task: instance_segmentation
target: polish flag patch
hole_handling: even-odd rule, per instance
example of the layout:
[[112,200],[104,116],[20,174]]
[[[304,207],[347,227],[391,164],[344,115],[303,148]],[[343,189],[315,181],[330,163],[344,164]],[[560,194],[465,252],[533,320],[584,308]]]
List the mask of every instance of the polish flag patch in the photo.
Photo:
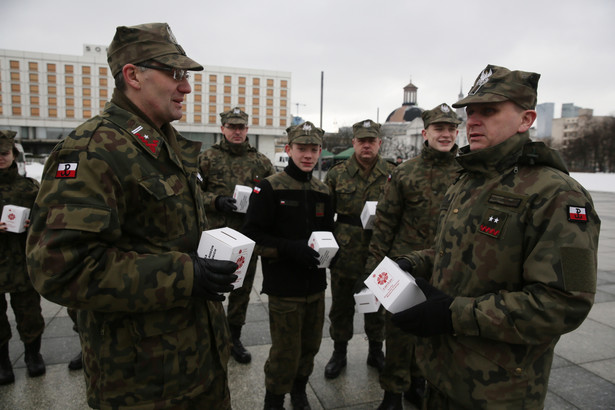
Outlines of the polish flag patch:
[[585,207],[574,206],[568,205],[568,220],[572,222],[587,222],[588,220],[586,209]]
[[56,173],[55,178],[75,178],[78,166],[78,163],[59,163]]
[[260,193],[261,189],[260,187],[254,187],[253,192],[257,194]]

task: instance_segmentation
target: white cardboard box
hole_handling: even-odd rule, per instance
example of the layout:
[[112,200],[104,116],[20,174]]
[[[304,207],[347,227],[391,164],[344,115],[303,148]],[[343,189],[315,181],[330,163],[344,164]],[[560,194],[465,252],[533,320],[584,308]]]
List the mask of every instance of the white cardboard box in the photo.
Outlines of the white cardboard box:
[[252,188],[242,185],[236,185],[234,191],[233,198],[236,199],[236,204],[237,208],[234,212],[242,213],[246,213],[249,203],[250,196],[252,192]]
[[332,233],[327,231],[316,231],[311,234],[307,244],[319,253],[319,268],[328,268],[332,259],[333,259],[339,249],[339,247]]
[[21,233],[25,231],[25,227],[24,226],[27,219],[29,218],[30,210],[29,208],[13,205],[8,204],[3,207],[2,214],[0,221],[5,223],[8,232]]
[[425,296],[417,284],[413,276],[403,270],[393,261],[386,256],[382,261],[364,282],[382,304],[386,310],[392,313],[397,313],[416,305],[426,300]]
[[376,213],[377,201],[366,201],[363,209],[361,215],[361,221],[364,229],[373,229],[375,218]]
[[228,227],[225,227],[202,232],[200,242],[196,253],[202,258],[233,261],[238,264],[238,269],[233,273],[239,277],[233,284],[234,289],[240,288],[243,284],[248,267],[255,245],[254,241],[237,231]]
[[377,297],[375,295],[369,288],[365,288],[358,293],[354,294],[355,304],[357,308],[358,313],[372,313],[377,312],[381,304]]

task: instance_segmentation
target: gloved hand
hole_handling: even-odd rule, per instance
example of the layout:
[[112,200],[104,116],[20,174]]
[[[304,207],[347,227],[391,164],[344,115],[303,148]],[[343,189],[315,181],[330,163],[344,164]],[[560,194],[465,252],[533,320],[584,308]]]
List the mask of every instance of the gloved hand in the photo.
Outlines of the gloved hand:
[[403,258],[399,258],[395,260],[395,261],[400,268],[408,273],[412,274],[413,266],[409,260]]
[[233,273],[239,268],[235,262],[201,258],[194,252],[189,254],[194,264],[194,275],[192,295],[194,297],[215,301],[225,301],[225,296],[220,293],[233,291],[233,283],[238,277]]
[[366,278],[367,277],[358,277],[355,283],[354,290],[354,294],[356,294],[360,292],[364,289],[368,287],[367,286],[364,282]]
[[422,337],[427,337],[442,334],[453,334],[454,330],[452,322],[451,313],[449,308],[453,301],[453,298],[432,286],[427,280],[419,277],[415,281],[425,295],[427,300],[404,311],[394,314],[391,319],[393,324],[407,332]]
[[232,212],[236,210],[237,206],[235,205],[236,201],[237,200],[233,198],[228,196],[218,196],[215,200],[215,207],[218,211],[223,212]]
[[282,256],[288,257],[309,268],[316,268],[319,263],[319,253],[309,246],[306,241],[300,240],[289,240],[284,243],[282,251]]

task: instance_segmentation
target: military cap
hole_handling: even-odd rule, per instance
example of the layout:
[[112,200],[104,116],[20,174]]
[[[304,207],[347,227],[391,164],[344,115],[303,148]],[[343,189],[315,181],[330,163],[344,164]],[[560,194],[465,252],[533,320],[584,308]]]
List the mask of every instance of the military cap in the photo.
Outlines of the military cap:
[[187,56],[183,48],[179,45],[168,24],[164,23],[149,23],[135,26],[121,26],[117,27],[115,35],[107,51],[107,59],[113,76],[120,72],[125,64],[135,64],[149,60],[153,60],[169,67],[195,71],[203,70],[202,66]]
[[315,144],[322,145],[322,139],[324,135],[324,130],[317,127],[313,124],[308,121],[301,124],[294,126],[288,127],[286,131],[288,135],[288,143],[309,144]]
[[461,121],[454,111],[445,103],[443,103],[430,110],[423,111],[421,114],[423,121],[425,130],[430,124],[437,123],[449,123],[459,125]]
[[248,125],[248,114],[243,111],[240,108],[236,107],[220,114],[222,124],[241,124]]
[[381,124],[375,122],[369,119],[360,121],[353,125],[353,137],[358,139],[372,137],[380,137],[381,133]]
[[534,109],[537,101],[537,88],[540,74],[522,71],[511,71],[507,68],[493,65],[488,65],[480,74],[466,97],[456,102],[451,106],[458,108],[474,103],[502,102],[509,100],[515,103],[524,109]]
[[4,152],[8,151],[12,149],[14,145],[14,139],[17,133],[15,131],[9,130],[0,130],[0,152]]

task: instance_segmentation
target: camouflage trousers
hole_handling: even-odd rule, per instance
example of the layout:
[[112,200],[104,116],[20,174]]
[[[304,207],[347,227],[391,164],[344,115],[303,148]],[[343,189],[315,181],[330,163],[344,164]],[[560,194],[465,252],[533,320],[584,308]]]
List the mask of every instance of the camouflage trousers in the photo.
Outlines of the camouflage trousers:
[[231,291],[228,297],[227,315],[227,319],[230,326],[234,326],[241,327],[245,324],[247,311],[256,271],[258,258],[254,253],[250,261],[242,287]]
[[68,307],[67,310],[67,312],[69,316],[73,322],[73,329],[77,334],[78,332],[77,315],[78,310]]
[[[347,342],[353,337],[353,320],[355,312],[354,290],[356,282],[356,279],[339,275],[335,270],[331,270],[331,282],[332,302],[329,317],[331,323],[330,328],[330,335],[335,342]],[[384,326],[385,320],[383,307],[377,312],[364,315],[364,330],[369,341],[380,342],[384,341]]]
[[[33,341],[43,333],[45,323],[41,313],[40,300],[40,295],[32,288],[22,292],[10,293],[10,303],[15,315],[16,327],[21,339],[25,344]],[[12,336],[11,326],[8,320],[6,294],[1,294],[0,299],[0,347],[8,342]]]
[[269,296],[269,318],[272,343],[267,361],[264,366],[266,389],[274,394],[284,394],[289,393],[296,378],[309,378],[313,370],[314,358],[318,352],[321,344],[324,321],[325,298],[323,291],[306,297],[287,297]]
[[402,393],[407,391],[410,387],[412,377],[421,377],[416,361],[415,353],[416,337],[403,331],[394,325],[391,321],[392,314],[386,311],[385,331],[386,345],[385,366],[379,377],[380,384],[383,390],[395,393]]

